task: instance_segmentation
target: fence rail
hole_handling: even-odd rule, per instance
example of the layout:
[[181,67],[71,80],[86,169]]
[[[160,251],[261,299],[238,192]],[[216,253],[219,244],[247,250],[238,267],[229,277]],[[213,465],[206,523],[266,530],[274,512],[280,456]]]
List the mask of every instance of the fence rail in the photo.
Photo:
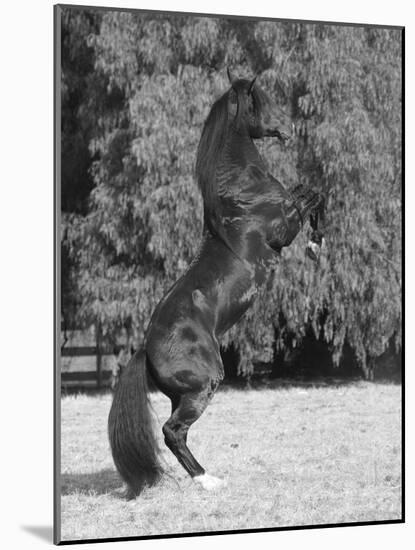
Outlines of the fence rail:
[[111,377],[112,374],[111,371],[102,371],[101,377],[100,384],[98,383],[98,379],[96,371],[91,371],[79,372],[73,371],[75,372],[63,372],[61,376],[62,385],[63,387],[76,386],[90,386],[100,388],[105,387],[110,385]]
[[104,345],[100,345],[100,334],[98,329],[96,332],[97,345],[66,345],[66,342],[61,348],[61,358],[95,358],[95,368],[90,368],[85,370],[64,371],[62,361],[60,366],[61,370],[61,386],[65,388],[76,386],[101,388],[110,385],[112,372],[108,369],[103,369],[103,357],[113,355],[113,350]]
[[91,356],[95,356],[99,354],[102,355],[110,355],[114,352],[108,349],[102,349],[95,346],[74,346],[70,347],[63,347],[61,350],[61,357],[70,357]]

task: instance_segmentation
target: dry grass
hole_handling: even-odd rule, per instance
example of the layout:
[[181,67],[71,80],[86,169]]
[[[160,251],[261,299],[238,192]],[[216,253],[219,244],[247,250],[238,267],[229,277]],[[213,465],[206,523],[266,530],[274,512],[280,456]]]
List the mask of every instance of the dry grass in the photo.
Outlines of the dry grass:
[[[294,387],[240,391],[233,389],[218,392],[211,404],[189,433],[189,445],[209,473],[225,478],[228,486],[215,493],[206,493],[190,480],[162,443],[163,455],[169,474],[157,487],[145,491],[136,501],[127,502],[120,497],[121,482],[113,466],[106,434],[106,423],[111,400],[111,395],[92,396],[82,395],[64,397],[62,403],[62,540],[69,540],[222,530],[401,519],[401,386],[359,382],[351,385],[324,387]],[[170,407],[167,399],[159,393],[152,398],[160,425],[167,419]]]

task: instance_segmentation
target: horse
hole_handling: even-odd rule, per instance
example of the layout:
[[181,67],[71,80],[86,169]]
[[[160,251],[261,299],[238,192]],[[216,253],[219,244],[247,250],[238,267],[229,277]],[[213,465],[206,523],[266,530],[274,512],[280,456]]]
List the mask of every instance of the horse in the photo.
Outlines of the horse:
[[164,472],[159,458],[160,453],[153,427],[148,393],[153,385],[171,400],[171,415],[162,428],[165,443],[195,483],[207,490],[219,488],[226,481],[207,473],[186,445],[189,427],[202,415],[225,376],[220,351],[220,340],[224,333],[238,321],[252,304],[259,288],[265,282],[267,266],[283,248],[289,246],[309,217],[312,231],[306,254],[316,260],[324,238],[319,228],[323,213],[324,199],[322,195],[300,184],[290,192],[269,173],[254,143],[257,139],[276,137],[283,143],[291,137],[292,127],[289,117],[254,79],[237,78],[228,70],[230,88],[214,103],[204,124],[197,151],[196,174],[204,205],[204,222],[202,238],[198,252],[185,273],[164,296],[155,309],[146,332],[144,349],[133,356],[122,375],[114,395],[108,421],[108,432],[114,463],[127,487],[126,498],[133,499],[147,486],[152,486],[159,481]]

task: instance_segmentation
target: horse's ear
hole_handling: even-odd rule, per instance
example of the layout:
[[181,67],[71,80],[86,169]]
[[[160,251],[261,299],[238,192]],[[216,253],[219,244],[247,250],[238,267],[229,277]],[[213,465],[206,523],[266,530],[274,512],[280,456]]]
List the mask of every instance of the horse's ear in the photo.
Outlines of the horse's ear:
[[256,75],[251,82],[248,89],[248,95],[250,95],[252,93],[257,77]]
[[228,66],[227,68],[227,72],[228,78],[232,87],[233,87],[237,80],[237,79],[234,75],[230,70]]

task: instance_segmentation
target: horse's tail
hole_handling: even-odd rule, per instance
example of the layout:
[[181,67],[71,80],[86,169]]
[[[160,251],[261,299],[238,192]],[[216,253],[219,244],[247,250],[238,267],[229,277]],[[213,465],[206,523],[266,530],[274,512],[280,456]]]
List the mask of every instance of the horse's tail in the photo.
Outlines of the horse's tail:
[[108,431],[112,454],[115,465],[122,478],[128,486],[127,498],[134,498],[141,492],[144,486],[152,486],[159,480],[162,474],[162,469],[158,457],[159,451],[152,425],[152,418],[148,395],[148,376],[145,352],[139,352],[132,357],[122,373],[114,395],[108,421]]
[[307,219],[307,217],[317,209],[324,209],[324,196],[308,187],[303,185],[298,185],[291,191],[294,201],[294,203],[301,217],[303,222]]

